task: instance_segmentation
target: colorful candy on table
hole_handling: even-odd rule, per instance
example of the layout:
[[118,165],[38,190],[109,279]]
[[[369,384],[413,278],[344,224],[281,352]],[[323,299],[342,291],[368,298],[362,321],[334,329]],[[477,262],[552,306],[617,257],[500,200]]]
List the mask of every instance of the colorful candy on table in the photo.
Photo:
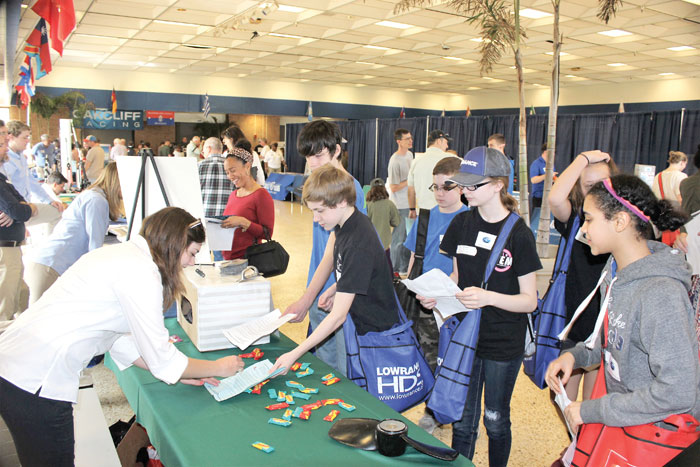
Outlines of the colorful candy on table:
[[[295,380],[288,380],[284,382],[285,390],[271,388],[267,389],[268,398],[275,402],[265,406],[266,410],[272,412],[283,411],[282,414],[268,418],[267,423],[283,427],[289,427],[293,425],[294,419],[309,420],[313,412],[326,406],[336,406],[344,411],[349,412],[356,410],[355,406],[339,398],[318,399],[313,402],[308,402],[312,394],[319,394],[319,388],[310,387]],[[298,379],[313,375],[314,371],[308,363],[295,362],[290,369]],[[333,372],[321,377],[321,384],[328,386],[341,381]],[[274,447],[260,441],[255,441],[252,446],[266,453],[274,452]],[[333,422],[341,414],[341,410],[332,408],[323,418],[324,421]],[[258,348],[254,348],[252,352],[239,356],[243,358],[261,359],[264,353]],[[246,390],[250,394],[261,394],[261,388],[271,380],[266,380]],[[307,403],[297,405],[296,399],[300,399]]]

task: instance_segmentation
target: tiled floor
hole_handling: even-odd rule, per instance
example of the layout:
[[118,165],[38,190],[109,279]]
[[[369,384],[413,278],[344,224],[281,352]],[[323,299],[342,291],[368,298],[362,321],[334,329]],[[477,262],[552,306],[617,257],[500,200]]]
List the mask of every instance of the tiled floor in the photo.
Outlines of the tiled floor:
[[[521,373],[516,383],[511,408],[513,440],[510,461],[510,466],[549,466],[568,443],[566,431],[549,400],[548,392],[539,390]],[[290,264],[286,274],[271,279],[274,304],[282,310],[296,300],[305,290],[311,243],[311,213],[297,203],[275,201],[275,227],[274,238],[280,242],[290,254]],[[100,365],[89,371],[94,380],[108,425],[119,419],[128,420],[133,414],[111,372]],[[0,424],[0,467],[17,465],[8,446],[6,429]],[[488,465],[487,439],[482,425],[480,436],[473,461],[477,466]],[[306,336],[307,322],[296,324],[287,324],[281,330],[297,342]],[[544,260],[545,268],[538,276],[538,287],[541,295],[546,288],[552,265],[552,260]],[[451,437],[451,427],[436,429],[435,436],[449,445]],[[416,423],[423,413],[422,405],[407,411],[404,415]]]

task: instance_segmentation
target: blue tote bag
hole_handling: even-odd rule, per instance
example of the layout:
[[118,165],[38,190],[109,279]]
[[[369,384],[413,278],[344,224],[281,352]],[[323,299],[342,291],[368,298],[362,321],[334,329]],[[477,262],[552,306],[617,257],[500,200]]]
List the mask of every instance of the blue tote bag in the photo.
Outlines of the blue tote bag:
[[396,411],[401,412],[425,400],[433,385],[434,379],[432,372],[425,358],[412,328],[413,322],[407,320],[397,298],[397,303],[400,321],[390,329],[380,332],[369,332],[363,335],[358,335],[355,326],[349,313],[343,326],[346,347],[347,375],[350,380]]
[[557,335],[566,327],[566,315],[565,292],[566,279],[570,262],[571,252],[580,223],[579,217],[575,216],[568,238],[561,238],[549,287],[543,298],[538,301],[538,308],[532,314],[532,328],[535,346],[534,352],[524,358],[523,365],[525,374],[541,389],[546,388],[545,375],[549,364],[559,356],[561,348],[561,342]]
[[[468,312],[461,322],[454,315],[445,321],[440,330],[438,353],[438,363],[434,385],[426,406],[433,411],[434,417],[441,424],[451,423],[462,419],[465,404],[470,383],[473,360],[475,355],[480,325],[481,309],[476,309]],[[492,250],[485,270],[482,288],[486,289],[488,281],[515,223],[521,218],[515,213],[511,213],[503,225]]]

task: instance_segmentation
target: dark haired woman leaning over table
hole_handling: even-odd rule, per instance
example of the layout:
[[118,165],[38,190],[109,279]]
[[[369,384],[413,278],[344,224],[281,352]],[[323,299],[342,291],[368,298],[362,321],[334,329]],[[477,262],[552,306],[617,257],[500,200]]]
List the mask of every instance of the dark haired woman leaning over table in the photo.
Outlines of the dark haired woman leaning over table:
[[100,248],[87,253],[65,272],[44,295],[44,299],[30,306],[0,337],[0,412],[11,433],[22,465],[72,466],[74,462],[73,404],[77,401],[80,374],[94,356],[109,352],[120,370],[132,365],[149,370],[155,377],[169,384],[180,382],[197,385],[207,382],[219,384],[214,378],[231,376],[244,368],[240,357],[230,356],[214,361],[198,360],[186,357],[169,342],[169,334],[164,325],[163,313],[183,291],[182,268],[194,264],[194,258],[206,238],[202,224],[183,209],[170,206],[145,219],[139,235],[122,244]]

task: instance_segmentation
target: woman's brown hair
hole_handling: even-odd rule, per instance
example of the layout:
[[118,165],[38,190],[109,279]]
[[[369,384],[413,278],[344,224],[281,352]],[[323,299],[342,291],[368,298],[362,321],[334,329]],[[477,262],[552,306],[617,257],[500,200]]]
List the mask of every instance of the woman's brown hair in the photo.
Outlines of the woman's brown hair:
[[516,199],[508,193],[507,188],[509,181],[509,177],[491,177],[494,182],[500,181],[502,185],[501,189],[499,193],[501,204],[507,209],[511,212],[514,212],[520,215],[518,203]]
[[389,195],[384,185],[374,185],[368,192],[366,196],[366,202],[372,202],[390,198]]
[[144,221],[139,232],[147,241],[154,262],[157,266],[160,273],[163,287],[163,311],[167,310],[172,304],[176,297],[182,294],[184,287],[182,280],[182,271],[181,258],[183,253],[191,243],[204,243],[206,236],[204,228],[200,221],[196,219],[185,210],[177,207],[167,207],[147,217]]
[[[584,201],[585,197],[581,188],[581,179],[580,175],[578,180],[577,180],[569,194],[569,201],[573,209],[577,212],[582,208]],[[607,162],[597,162],[597,164],[607,164],[609,171],[609,176],[611,177],[618,174],[618,168],[614,161],[610,158]]]
[[108,202],[109,208],[109,216],[112,221],[116,221],[123,213],[123,208],[121,188],[117,168],[116,162],[110,162],[104,169],[96,181],[86,189],[93,189],[98,188],[102,190]]

